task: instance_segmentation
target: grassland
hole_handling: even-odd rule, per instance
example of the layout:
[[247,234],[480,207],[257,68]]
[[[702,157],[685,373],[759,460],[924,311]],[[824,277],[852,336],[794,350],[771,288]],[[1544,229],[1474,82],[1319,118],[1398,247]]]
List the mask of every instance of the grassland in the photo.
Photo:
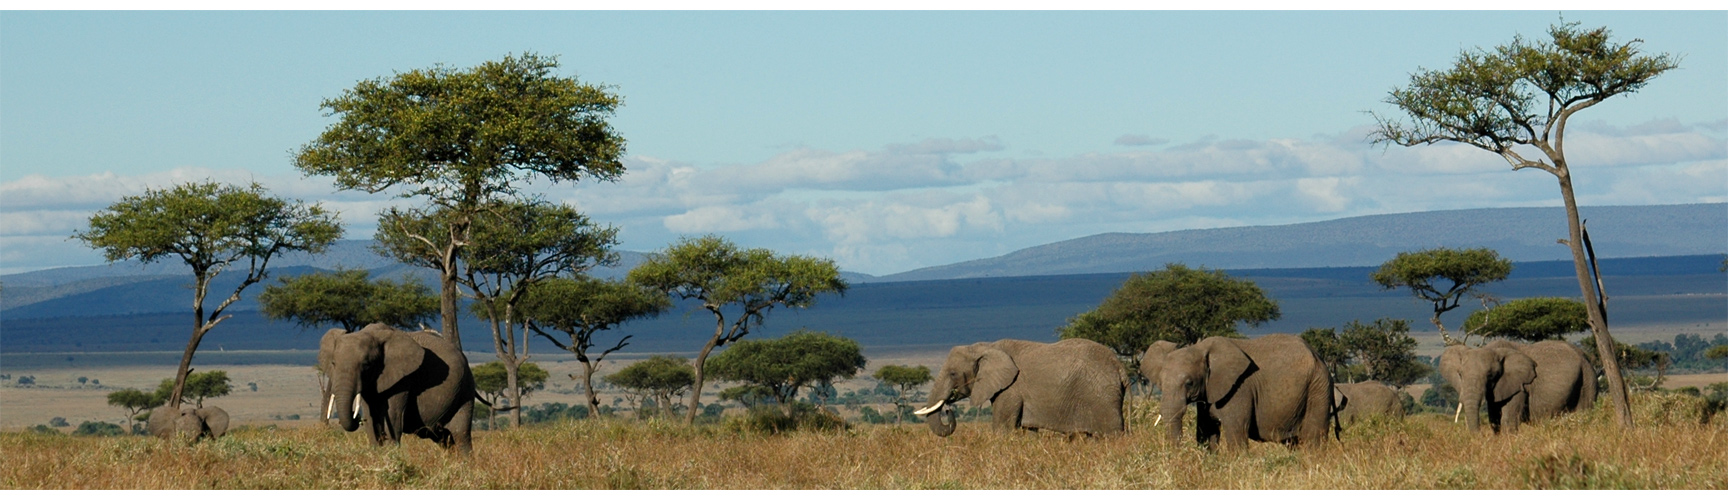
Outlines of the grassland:
[[1516,435],[1472,435],[1445,416],[1424,413],[1399,422],[1373,422],[1345,430],[1342,440],[1314,450],[1259,444],[1242,451],[1211,453],[1185,443],[1170,446],[1148,419],[1153,407],[1144,401],[1132,402],[1129,435],[1072,441],[1050,433],[999,432],[983,424],[965,424],[949,438],[937,438],[919,425],[859,425],[844,431],[761,435],[724,424],[692,427],[660,420],[575,421],[476,434],[472,456],[454,455],[416,438],[398,447],[373,448],[361,436],[319,427],[238,429],[225,438],[189,446],[145,437],[88,438],[20,433],[0,433],[1,487],[17,489],[1015,489],[1505,489],[1556,488],[1728,489],[1728,422],[1698,423],[1696,400],[1674,395],[1638,394],[1635,405],[1638,427],[1620,431],[1603,407],[1528,426]]

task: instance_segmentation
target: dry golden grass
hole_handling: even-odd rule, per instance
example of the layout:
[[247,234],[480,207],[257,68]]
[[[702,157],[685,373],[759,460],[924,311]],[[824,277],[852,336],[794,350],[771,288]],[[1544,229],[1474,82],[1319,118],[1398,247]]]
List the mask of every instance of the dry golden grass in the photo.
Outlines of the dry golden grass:
[[415,438],[399,447],[373,448],[360,436],[322,428],[245,428],[219,440],[189,446],[148,438],[83,438],[0,433],[0,450],[7,462],[0,470],[0,486],[15,489],[395,489],[599,489],[622,488],[695,489],[1095,489],[1173,488],[1188,489],[1321,489],[1728,488],[1728,424],[1698,425],[1695,400],[1674,396],[1640,395],[1635,402],[1640,426],[1628,432],[1616,428],[1603,408],[1529,426],[1516,435],[1470,435],[1447,416],[1424,414],[1399,422],[1373,422],[1346,430],[1342,441],[1311,451],[1259,444],[1240,452],[1209,453],[1188,444],[1169,446],[1146,418],[1151,406],[1135,402],[1129,436],[1072,441],[1048,433],[998,432],[983,424],[965,424],[951,437],[938,439],[921,426],[861,425],[845,432],[763,435],[728,431],[726,426],[692,426],[662,421],[583,421],[476,434],[472,456],[453,455]]

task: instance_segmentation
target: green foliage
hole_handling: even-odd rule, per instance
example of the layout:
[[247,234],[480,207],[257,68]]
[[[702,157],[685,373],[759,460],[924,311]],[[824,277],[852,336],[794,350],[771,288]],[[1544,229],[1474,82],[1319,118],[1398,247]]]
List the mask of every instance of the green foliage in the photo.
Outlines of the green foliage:
[[837,415],[811,404],[800,402],[794,402],[786,406],[764,405],[750,407],[745,416],[732,418],[725,421],[726,428],[733,432],[776,434],[794,431],[831,431],[848,429],[849,425]]
[[846,338],[801,329],[778,339],[741,341],[709,360],[706,368],[720,380],[742,382],[770,390],[777,401],[785,405],[795,401],[798,390],[803,387],[810,387],[839,378],[850,378],[865,367],[866,361],[857,342]]
[[497,193],[515,193],[515,184],[536,173],[556,181],[575,181],[587,176],[612,181],[623,173],[624,142],[607,123],[622,100],[603,86],[581,83],[575,77],[556,77],[557,59],[527,53],[461,70],[441,66],[398,73],[389,79],[363,80],[337,98],[323,100],[320,106],[338,121],[297,152],[293,164],[308,175],[335,175],[338,188],[379,192],[399,184],[409,188],[405,195],[455,202],[444,205],[473,206]]
[[[182,404],[189,403],[201,408],[204,399],[229,395],[232,391],[231,381],[225,371],[219,370],[208,371],[189,374],[186,378],[181,399]],[[174,379],[163,379],[156,391],[151,397],[164,402],[159,405],[171,400],[174,383]]]
[[1728,358],[1728,344],[1723,345],[1716,345],[1703,352],[1703,356],[1708,359],[1716,360]]
[[70,434],[74,436],[93,436],[102,437],[121,436],[127,434],[127,430],[119,425],[107,422],[84,421]]
[[1400,319],[1380,318],[1369,324],[1354,321],[1344,326],[1344,331],[1338,338],[1357,362],[1362,365],[1369,379],[1382,381],[1397,387],[1408,385],[1428,375],[1430,367],[1416,360],[1415,352],[1418,342],[1408,334],[1409,328],[1408,321]]
[[1235,327],[1240,321],[1254,326],[1277,319],[1281,316],[1277,304],[1251,281],[1232,278],[1220,270],[1196,269],[1173,263],[1161,270],[1134,274],[1095,309],[1071,318],[1068,324],[1058,329],[1060,338],[1087,338],[1109,347],[1122,357],[1136,359],[1154,342],[1164,339],[1185,346],[1211,336],[1240,336]]
[[107,398],[107,404],[124,408],[127,412],[128,421],[135,420],[141,413],[150,409],[162,406],[166,402],[167,394],[160,391],[148,393],[132,388],[128,388],[108,393]]
[[63,417],[56,416],[51,418],[48,424],[53,427],[68,427],[72,425]]
[[[494,361],[472,367],[470,372],[474,379],[475,387],[479,392],[497,397],[503,394],[507,388],[507,382],[508,374],[503,363],[499,361]],[[535,363],[529,362],[523,362],[517,369],[517,379],[522,391],[522,397],[527,397],[532,391],[544,388],[544,383],[549,377],[549,373]]]
[[1511,301],[1494,307],[1473,312],[1464,322],[1463,331],[1490,337],[1501,337],[1530,342],[1554,339],[1562,340],[1565,334],[1584,331],[1589,329],[1586,307],[1582,302],[1558,297],[1531,297]]
[[1433,303],[1433,323],[1444,332],[1444,328],[1439,319],[1442,313],[1457,308],[1460,300],[1475,293],[1476,287],[1505,279],[1510,274],[1512,267],[1511,260],[1500,258],[1494,250],[1486,248],[1454,249],[1441,247],[1417,252],[1402,252],[1370,274],[1370,278],[1385,289],[1408,288],[1416,297]]
[[657,400],[662,407],[672,408],[671,399],[691,387],[695,379],[694,370],[686,358],[664,355],[655,355],[626,367],[602,378],[608,383],[634,391],[642,395],[646,399]]
[[915,398],[912,393],[916,387],[930,382],[932,378],[930,369],[926,366],[911,367],[899,365],[886,365],[881,367],[874,373],[873,377],[887,384],[894,385],[897,389],[894,400],[896,408],[896,422],[901,421],[900,417],[908,415],[909,406],[907,404],[908,399]]
[[1329,369],[1335,382],[1342,383],[1346,381],[1342,371],[1349,363],[1352,356],[1339,337],[1335,328],[1310,328],[1298,335],[1315,353]]
[[[1647,388],[1654,388],[1661,384],[1672,359],[1668,353],[1653,350],[1620,342],[1616,340],[1614,344],[1617,361],[1622,369],[1631,370],[1654,369],[1658,374],[1650,382]],[[1603,369],[1594,336],[1585,336],[1579,343],[1587,358],[1599,372]]]
[[386,279],[370,280],[367,270],[345,270],[332,273],[319,272],[293,277],[280,277],[277,284],[266,286],[258,298],[263,316],[276,320],[290,319],[300,326],[309,328],[331,323],[348,331],[355,331],[371,323],[383,323],[404,329],[416,329],[417,324],[431,320],[438,313],[438,299],[428,287],[414,280],[405,278],[399,282]]
[[[516,309],[531,329],[560,347],[575,354],[580,362],[588,362],[589,349],[594,346],[594,335],[629,321],[657,316],[672,306],[666,294],[621,281],[592,279],[585,276],[572,278],[554,278],[537,283],[526,291]],[[619,339],[614,347],[606,349],[594,361],[599,362],[604,356],[626,346],[630,335]],[[567,340],[562,340],[546,332],[545,327],[566,333]]]
[[1459,398],[1456,388],[1445,382],[1441,382],[1426,389],[1423,394],[1420,401],[1423,406],[1436,411],[1449,412],[1457,406]]
[[709,235],[698,238],[682,238],[660,254],[650,256],[627,275],[627,282],[655,289],[679,299],[698,301],[715,316],[716,331],[694,361],[698,367],[691,397],[692,406],[698,405],[708,357],[714,349],[740,340],[749,333],[751,327],[761,325],[774,307],[805,308],[814,305],[817,296],[827,293],[843,294],[849,285],[839,276],[839,269],[832,260],[794,255],[779,256],[766,249],[741,249],[725,238]]
[[38,424],[29,428],[28,431],[33,434],[42,435],[54,435],[58,436],[62,433],[49,426],[44,424]]

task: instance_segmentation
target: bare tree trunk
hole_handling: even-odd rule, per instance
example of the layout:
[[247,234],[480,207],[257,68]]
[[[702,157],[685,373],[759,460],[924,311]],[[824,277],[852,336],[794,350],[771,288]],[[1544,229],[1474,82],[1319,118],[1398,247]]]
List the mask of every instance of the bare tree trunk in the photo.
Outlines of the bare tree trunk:
[[724,318],[715,310],[717,324],[715,333],[699,353],[694,362],[694,378],[689,399],[689,409],[686,416],[686,422],[693,425],[696,417],[701,412],[700,397],[704,382],[704,370],[705,360],[720,341],[724,332],[725,325]]
[[1587,265],[1582,236],[1582,228],[1568,168],[1562,163],[1557,166],[1557,174],[1566,211],[1569,235],[1567,242],[1573,256],[1576,274],[1603,369],[1611,399],[1614,404],[1617,420],[1623,429],[1634,427],[1626,384],[1614,348],[1615,344],[1609,330],[1601,297]]
[[592,379],[595,368],[594,363],[583,360],[584,370],[583,382],[585,387],[587,407],[589,408],[589,412],[590,418],[598,418],[599,414],[599,409],[597,396]]

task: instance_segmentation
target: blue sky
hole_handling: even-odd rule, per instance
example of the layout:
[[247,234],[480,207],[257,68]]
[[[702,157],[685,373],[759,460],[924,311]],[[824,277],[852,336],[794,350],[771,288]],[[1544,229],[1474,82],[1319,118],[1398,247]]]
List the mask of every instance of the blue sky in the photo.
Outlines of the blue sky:
[[[463,67],[526,50],[560,57],[565,75],[614,86],[626,101],[612,123],[628,141],[627,175],[619,183],[539,186],[535,190],[621,228],[622,249],[652,251],[682,236],[716,232],[746,245],[835,258],[846,270],[884,274],[978,258],[1090,234],[1302,222],[1381,213],[1559,203],[1553,178],[1535,171],[1512,172],[1494,155],[1457,146],[1379,149],[1363,140],[1386,93],[1419,68],[1444,68],[1460,50],[1543,36],[1554,12],[7,12],[0,18],[0,273],[103,262],[99,254],[67,239],[92,212],[129,194],[188,180],[259,181],[277,193],[341,210],[351,238],[369,238],[377,210],[405,200],[334,190],[328,178],[305,178],[290,167],[290,153],[331,123],[317,105],[360,81],[438,64]],[[1719,12],[1566,12],[1565,19],[1613,29],[1619,39],[1642,38],[1644,51],[1679,53],[1683,64],[1636,95],[1611,100],[1579,115],[1568,144],[1583,204],[1626,205],[1728,201],[1728,13]]]

